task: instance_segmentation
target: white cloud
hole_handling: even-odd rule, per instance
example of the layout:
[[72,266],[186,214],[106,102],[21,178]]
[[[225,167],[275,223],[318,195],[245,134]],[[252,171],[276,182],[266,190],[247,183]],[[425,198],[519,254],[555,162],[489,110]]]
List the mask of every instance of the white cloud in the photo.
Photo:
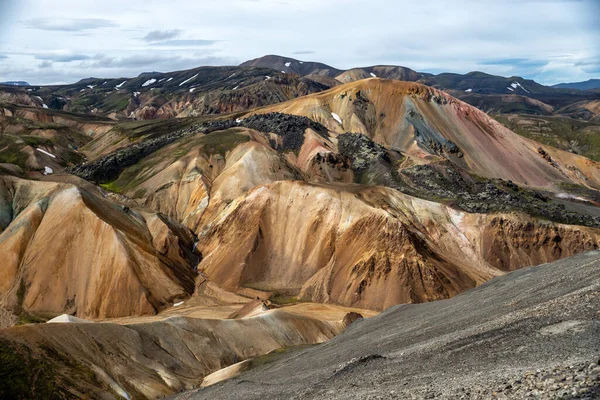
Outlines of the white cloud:
[[52,31],[57,31],[76,32],[117,26],[118,25],[108,19],[90,18],[38,18],[25,21],[26,26],[33,29]]

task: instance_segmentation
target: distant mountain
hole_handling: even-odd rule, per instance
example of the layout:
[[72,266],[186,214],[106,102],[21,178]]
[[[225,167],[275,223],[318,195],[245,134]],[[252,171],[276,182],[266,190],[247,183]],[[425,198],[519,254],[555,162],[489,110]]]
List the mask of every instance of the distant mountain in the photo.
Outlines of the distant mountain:
[[4,85],[19,86],[29,86],[31,85],[27,82],[25,81],[8,81],[6,82],[0,82],[0,85]]
[[[386,65],[373,66],[343,70],[332,67],[326,64],[315,62],[301,61],[296,59],[274,55],[268,55],[263,57],[244,62],[239,66],[246,67],[260,67],[273,69],[279,72],[286,73],[294,73],[314,79],[319,80],[318,77],[326,77],[333,78],[340,83],[347,83],[366,78],[377,77],[388,79],[411,81],[416,81],[431,76],[432,74],[420,73],[408,68],[400,66]],[[331,86],[336,86],[330,81],[325,81],[321,80],[322,84],[326,82]]]
[[428,77],[420,82],[430,86],[445,89],[461,90],[467,93],[492,94],[516,94],[527,95],[551,92],[556,90],[542,85],[534,81],[515,76],[511,77],[506,77],[491,75],[483,72],[475,71],[466,74],[444,73]]
[[322,84],[331,87],[341,84],[374,77],[386,79],[417,82],[446,91],[458,98],[487,112],[498,113],[521,113],[539,115],[551,115],[554,109],[561,108],[580,101],[599,99],[595,91],[583,91],[566,88],[558,88],[542,85],[532,80],[516,76],[508,77],[498,76],[476,71],[464,74],[450,73],[433,74],[415,71],[404,66],[374,66],[341,70],[322,63],[302,61],[296,59],[274,55],[269,55],[242,63],[241,66],[251,66],[269,68],[281,73],[295,73]]
[[27,82],[8,82],[0,90],[2,101],[19,105],[43,107],[70,112],[105,116],[115,119],[148,119],[181,117],[236,112],[286,101],[308,94],[318,92],[347,83],[372,78],[417,82],[445,91],[456,97],[489,113],[506,114],[553,115],[556,111],[580,102],[591,102],[594,110],[568,110],[582,118],[591,119],[597,115],[595,103],[600,101],[598,89],[584,91],[544,86],[534,81],[515,76],[511,77],[496,76],[480,72],[470,72],[466,74],[444,73],[436,75],[416,71],[403,66],[385,65],[368,66],[342,70],[323,63],[299,60],[275,55],[266,56],[247,61],[238,66],[204,67],[172,72],[144,72],[134,78],[85,78],[74,84],[55,86],[23,86]]
[[301,61],[291,58],[274,55],[268,55],[256,59],[250,60],[240,64],[240,67],[260,67],[273,69],[280,72],[287,73],[295,73],[303,76],[310,75],[319,75],[331,77],[335,77],[344,71],[322,63]]
[[600,88],[600,79],[589,79],[589,80],[581,82],[566,83],[562,83],[551,86],[554,88],[570,89],[585,90],[596,89]]
[[138,77],[142,77],[154,75],[159,74],[161,74],[162,73],[157,71],[154,71],[150,72],[143,72],[138,75]]
[[43,107],[70,112],[105,116],[115,119],[149,119],[178,117],[235,112],[286,101],[300,96],[325,90],[331,86],[294,74],[286,74],[266,68],[229,66],[231,67],[203,67],[187,70],[164,73],[156,72],[145,72],[134,78],[85,78],[76,83],[68,85],[23,87],[19,86],[7,86],[0,89],[0,100],[19,105]]

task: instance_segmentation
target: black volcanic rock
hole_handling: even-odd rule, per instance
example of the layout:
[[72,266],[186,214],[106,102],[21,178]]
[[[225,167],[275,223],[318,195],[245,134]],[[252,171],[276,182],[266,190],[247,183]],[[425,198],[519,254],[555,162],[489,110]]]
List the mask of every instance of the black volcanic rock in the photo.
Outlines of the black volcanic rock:
[[240,125],[252,129],[267,133],[274,133],[283,138],[282,150],[292,150],[299,151],[304,141],[304,132],[309,128],[326,138],[328,137],[328,131],[324,126],[306,117],[279,113],[268,113],[266,114],[259,114],[253,115],[241,121]]

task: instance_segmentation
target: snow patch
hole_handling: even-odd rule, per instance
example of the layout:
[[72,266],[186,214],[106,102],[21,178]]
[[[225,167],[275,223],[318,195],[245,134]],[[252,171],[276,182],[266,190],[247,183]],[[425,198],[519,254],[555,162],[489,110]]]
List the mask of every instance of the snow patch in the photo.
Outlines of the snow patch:
[[198,75],[199,74],[195,74],[195,75],[179,84],[179,86],[181,86],[196,78]]
[[48,175],[53,173],[53,169],[47,166],[44,166],[44,170],[43,175]]
[[86,86],[90,89],[93,89],[96,85],[88,85]]
[[514,89],[510,87],[507,87],[507,89],[514,92]]
[[174,78],[171,77],[169,78],[168,78],[166,82],[168,82],[172,80]]
[[269,80],[272,78],[269,76],[265,76],[265,80]]
[[558,198],[565,199],[573,199],[586,202],[588,202],[590,201],[586,199],[582,197],[581,197],[566,193],[559,193],[555,196]]
[[466,89],[465,92],[472,92],[472,89],[470,88],[468,89]]
[[334,119],[340,124],[343,125],[342,119],[341,119],[339,115],[333,112],[331,114]]
[[235,76],[237,74],[235,73],[234,73],[227,78],[229,79]]
[[39,96],[34,96],[42,102],[42,107],[46,109],[48,109],[48,106],[44,103],[42,98]]
[[285,74],[286,73],[283,69],[281,72]]
[[304,64],[304,62],[300,61],[299,62],[300,64]]
[[146,87],[153,84],[158,81],[157,80],[153,78],[146,81],[146,82],[142,84],[142,87]]
[[239,84],[238,86],[236,86],[231,90],[235,90],[239,88]]
[[511,84],[512,88],[515,89],[519,87],[520,88],[526,92],[529,93],[529,91],[522,86],[519,82],[514,82],[512,83]]
[[180,302],[178,302],[173,304],[173,307],[177,307],[182,305],[184,302],[182,301]]
[[56,158],[56,156],[42,149],[38,148],[36,148],[36,150],[45,154],[53,158]]
[[166,78],[163,78],[158,81],[159,83],[164,81]]
[[291,62],[287,62],[286,61],[285,66],[289,68],[291,66]]
[[238,124],[239,124],[244,120],[242,118],[238,118],[234,121]]
[[191,88],[189,90],[190,94],[191,93],[197,88],[195,87]]
[[136,98],[140,93],[141,95],[141,92],[133,92],[133,94]]
[[376,74],[375,75],[372,71],[370,74],[370,75],[375,78],[377,77]]
[[124,81],[121,83],[115,86],[115,88],[119,89],[120,88],[126,83],[127,83],[127,79],[126,81]]
[[62,314],[62,315],[56,317],[46,322],[49,323],[92,323],[92,321],[90,321],[70,315],[66,314]]

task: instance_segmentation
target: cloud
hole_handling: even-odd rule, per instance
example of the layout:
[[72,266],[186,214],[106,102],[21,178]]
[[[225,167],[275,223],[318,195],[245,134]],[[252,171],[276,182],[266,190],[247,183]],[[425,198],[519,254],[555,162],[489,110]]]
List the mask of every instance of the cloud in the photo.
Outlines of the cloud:
[[0,59],[8,59],[8,56],[1,54],[0,55]]
[[174,29],[172,30],[155,30],[149,32],[141,39],[148,42],[153,42],[169,40],[179,36],[183,32],[179,29]]
[[118,26],[117,24],[107,19],[91,18],[37,18],[25,21],[26,26],[33,29],[52,31],[77,32],[96,29],[114,27]]
[[37,66],[41,69],[51,68],[53,65],[54,64],[50,61],[45,60]]
[[209,46],[220,41],[217,40],[167,40],[169,41],[164,41],[156,43],[153,45],[162,46],[168,46],[189,47],[198,47]]
[[42,54],[37,54],[33,57],[38,60],[57,62],[62,63],[66,63],[74,61],[79,61],[86,60],[90,59],[90,56],[83,54],[75,54],[46,53]]
[[192,58],[167,54],[145,54],[123,57],[110,57],[103,54],[98,54],[91,59],[83,62],[79,65],[79,68],[88,69],[95,69],[99,68],[108,69],[125,69],[136,70],[140,73],[142,70],[157,69],[161,69],[164,71],[172,71],[181,68],[185,69],[197,67],[205,65],[234,65],[237,60],[233,60],[229,58],[208,56],[206,51],[204,55],[196,53],[192,55],[199,58]]
[[545,66],[548,62],[548,60],[540,60],[525,58],[505,58],[501,59],[489,59],[476,62],[480,65],[486,66],[503,65],[514,66],[537,67]]
[[[209,64],[230,64],[233,59],[242,61],[270,54],[289,55],[308,58],[341,68],[381,64],[402,65],[418,71],[464,73],[475,70],[502,76],[522,76],[546,84],[599,77],[600,48],[598,44],[600,0],[539,0],[481,1],[457,0],[450,4],[445,0],[413,1],[405,0],[307,0],[283,6],[276,0],[225,0],[221,2],[202,1],[202,18],[198,14],[198,0],[178,0],[175,6],[165,7],[163,2],[149,0],[102,0],[102,8],[93,7],[90,2],[75,0],[54,1],[50,8],[48,0],[0,1],[0,52],[11,58],[0,60],[0,67],[11,66],[10,80],[23,79],[38,83],[65,81],[72,82],[84,76],[120,77],[138,75],[141,71],[156,70],[169,71]],[[37,68],[41,62],[34,59],[37,54],[58,53],[65,62],[55,63],[54,68]],[[84,54],[92,58],[66,63],[68,56]],[[94,53],[105,53],[102,59],[94,57]],[[1,5],[12,3],[11,11]],[[398,23],[398,14],[402,14],[402,24]],[[218,38],[219,44],[206,38]],[[556,59],[567,54],[568,59]]]

